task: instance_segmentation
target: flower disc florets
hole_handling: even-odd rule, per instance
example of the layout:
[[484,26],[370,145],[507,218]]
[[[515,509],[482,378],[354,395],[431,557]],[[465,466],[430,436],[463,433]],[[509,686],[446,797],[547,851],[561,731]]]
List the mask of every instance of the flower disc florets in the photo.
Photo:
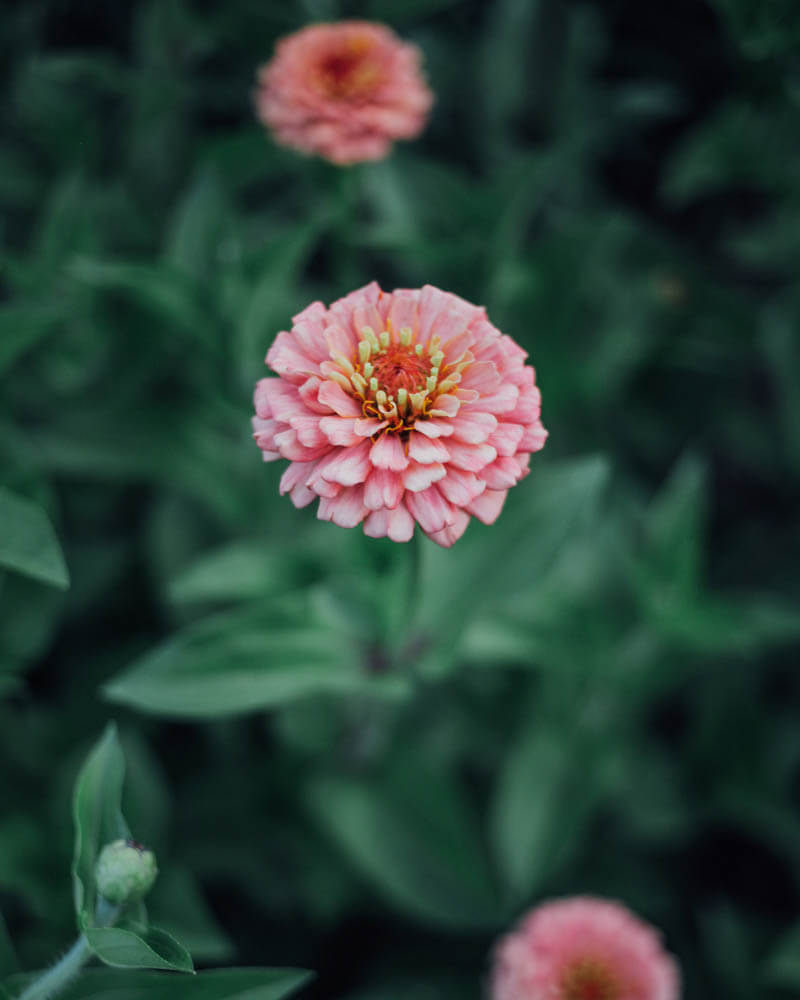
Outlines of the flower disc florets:
[[496,951],[492,979],[491,1000],[678,1000],[680,993],[679,973],[674,960],[664,951],[657,932],[620,904],[586,896],[547,903],[531,911],[514,930],[501,941]]
[[433,99],[420,71],[420,52],[415,46],[402,42],[386,25],[355,20],[311,25],[279,41],[274,58],[259,70],[256,108],[259,119],[272,129],[278,141],[305,153],[315,153],[341,165],[383,158],[395,140],[412,138],[422,130]]
[[385,294],[374,282],[326,308],[317,302],[295,317],[292,330],[279,333],[265,360],[281,378],[260,380],[255,395],[254,436],[267,461],[283,457],[291,462],[280,483],[298,508],[320,498],[318,516],[348,528],[363,522],[366,535],[409,541],[416,522],[435,542],[448,547],[462,535],[472,514],[488,524],[498,517],[508,489],[528,473],[529,454],[543,448],[547,434],[539,420],[540,394],[524,350],[490,324],[483,309],[431,286]]

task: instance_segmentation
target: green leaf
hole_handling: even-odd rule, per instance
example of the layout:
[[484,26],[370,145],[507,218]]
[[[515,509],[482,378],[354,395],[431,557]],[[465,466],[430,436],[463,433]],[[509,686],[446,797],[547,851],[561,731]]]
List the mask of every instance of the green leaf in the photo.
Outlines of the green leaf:
[[129,968],[162,969],[183,972],[194,972],[191,957],[184,947],[165,931],[152,927],[132,929],[129,925],[109,927],[88,927],[84,932],[87,941],[94,954],[109,966]]
[[764,971],[765,977],[770,983],[788,988],[800,988],[800,923],[797,923],[783,936],[767,961]]
[[543,883],[560,865],[582,831],[591,801],[588,774],[592,766],[576,760],[574,751],[565,734],[535,720],[524,727],[517,742],[513,745],[500,774],[492,803],[490,828],[495,857],[511,903],[520,904],[537,892]]
[[655,574],[676,597],[687,598],[696,591],[701,581],[701,556],[706,513],[707,476],[705,466],[696,456],[687,455],[677,464],[664,487],[650,506],[647,516],[646,530],[648,545],[648,560]]
[[121,797],[124,775],[124,760],[114,723],[109,723],[103,735],[91,752],[79,774],[73,791],[73,815],[75,830],[75,840],[72,872],[75,907],[80,929],[93,926],[95,916],[96,891],[94,881],[94,870],[97,856],[104,845],[117,839],[130,839],[130,832],[121,813]]
[[106,697],[150,713],[189,718],[210,718],[267,709],[315,694],[369,692],[394,696],[404,693],[407,685],[399,678],[370,678],[360,652],[350,638],[315,618],[308,597],[282,600],[208,618],[176,635],[137,662],[103,689]]
[[35,503],[4,488],[0,488],[0,565],[65,590],[69,585],[69,575],[60,546],[51,524],[43,510]]
[[312,974],[302,970],[287,968],[253,968],[208,969],[193,976],[176,976],[163,972],[92,969],[86,970],[61,994],[62,1000],[283,1000],[308,982]]
[[308,804],[320,827],[326,830],[351,863],[392,904],[426,922],[461,928],[490,926],[497,917],[497,900],[473,817],[453,780],[421,760],[378,781],[368,782],[332,777],[313,782],[308,789]]
[[148,897],[148,909],[160,925],[179,939],[196,959],[203,962],[224,961],[231,958],[235,951],[233,943],[217,922],[197,883],[188,870],[172,865],[161,873]]
[[86,257],[76,257],[69,266],[69,274],[78,281],[92,288],[119,292],[127,295],[138,304],[154,313],[158,317],[189,334],[195,340],[204,339],[209,323],[208,313],[199,307],[198,300],[198,289],[188,277],[179,271],[147,264],[118,261],[97,260]]
[[443,549],[431,543],[422,542],[419,612],[410,625],[417,628],[424,651],[418,663],[422,672],[438,676],[448,671],[456,660],[467,625],[478,611],[484,615],[500,607],[531,580],[538,580],[549,568],[564,546],[593,517],[608,475],[608,465],[602,458],[590,457],[537,468],[519,489],[512,508],[503,512],[495,525],[487,528],[477,524],[471,525],[466,534],[452,549]]
[[296,560],[296,554],[256,545],[250,540],[230,544],[203,555],[181,572],[168,586],[169,597],[173,602],[181,604],[254,599],[263,596],[273,590],[282,589],[289,574],[292,559]]

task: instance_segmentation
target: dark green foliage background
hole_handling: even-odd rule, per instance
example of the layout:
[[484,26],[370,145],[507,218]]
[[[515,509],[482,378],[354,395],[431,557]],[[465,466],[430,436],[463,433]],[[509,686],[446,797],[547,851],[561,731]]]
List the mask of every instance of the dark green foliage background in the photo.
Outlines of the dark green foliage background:
[[[162,873],[148,909],[203,965],[294,965],[318,970],[308,1000],[451,1000],[482,995],[491,943],[524,908],[547,896],[588,892],[620,898],[662,929],[683,967],[688,1000],[800,997],[800,679],[797,674],[800,465],[800,8],[789,0],[694,0],[652,5],[620,0],[427,0],[96,3],[37,0],[3,7],[0,184],[3,301],[0,305],[0,485],[46,509],[62,544],[72,584],[66,592],[10,570],[0,578],[0,908],[24,969],[43,965],[71,940],[69,790],[81,761],[110,716],[118,719],[128,767],[124,810],[136,837],[155,847]],[[320,523],[276,494],[282,463],[264,467],[249,436],[250,395],[272,337],[315,297],[327,302],[375,277],[387,289],[430,282],[486,305],[494,322],[528,348],[538,371],[550,441],[492,529],[475,524],[449,553],[422,545],[420,588],[410,593],[410,550]],[[348,15],[383,19],[422,47],[437,102],[428,132],[383,163],[342,170],[275,148],[251,116],[252,77],[278,37],[312,20]],[[17,529],[9,514],[0,528],[4,549]],[[0,923],[0,965],[11,968]]]

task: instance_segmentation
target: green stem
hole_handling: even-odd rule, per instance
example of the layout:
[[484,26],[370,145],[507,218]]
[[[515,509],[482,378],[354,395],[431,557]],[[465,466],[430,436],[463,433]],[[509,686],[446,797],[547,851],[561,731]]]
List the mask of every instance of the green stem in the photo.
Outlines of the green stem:
[[[81,969],[92,956],[92,952],[84,935],[80,935],[66,954],[56,963],[26,987],[16,1000],[49,1000],[64,989],[77,975]],[[120,911],[119,907],[111,906],[106,900],[99,898],[96,910],[96,926],[111,926],[116,920]]]

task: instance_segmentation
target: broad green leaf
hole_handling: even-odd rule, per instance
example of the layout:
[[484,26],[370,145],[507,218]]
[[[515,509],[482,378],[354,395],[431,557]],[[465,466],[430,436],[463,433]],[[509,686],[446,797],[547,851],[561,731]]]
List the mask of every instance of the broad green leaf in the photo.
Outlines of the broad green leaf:
[[591,804],[590,765],[576,759],[575,744],[566,733],[555,731],[543,721],[534,718],[523,730],[508,756],[500,773],[491,808],[491,836],[495,856],[510,901],[517,905],[530,898],[560,865],[580,834]]
[[79,925],[83,929],[92,926],[95,918],[96,891],[94,881],[94,870],[97,856],[104,845],[114,840],[130,838],[130,832],[121,813],[121,798],[124,774],[124,758],[119,744],[115,723],[110,723],[90,754],[79,773],[73,792],[73,815],[75,830],[75,841],[72,871],[75,907]]
[[404,693],[407,684],[399,678],[370,678],[362,652],[344,633],[335,631],[313,617],[310,601],[279,601],[209,618],[177,634],[137,662],[103,689],[106,697],[150,713],[189,718],[210,718],[267,709],[315,694],[351,694],[361,692],[396,696]]
[[764,968],[765,977],[769,982],[789,989],[794,988],[800,989],[800,923],[793,926],[781,939],[769,957]]
[[648,543],[648,559],[661,583],[678,599],[686,599],[695,592],[701,581],[701,553],[706,515],[706,473],[704,465],[695,456],[687,455],[677,464],[668,481],[651,505],[647,514],[646,531]]
[[51,524],[43,510],[35,503],[4,488],[0,488],[0,566],[15,570],[40,581],[64,589],[69,586],[69,576],[62,552]]
[[209,314],[201,308],[198,299],[198,290],[185,274],[150,264],[97,260],[86,257],[77,257],[70,264],[69,273],[76,280],[92,288],[121,292],[165,321],[187,332],[194,339],[204,340],[209,324]]
[[202,556],[184,570],[170,582],[168,590],[171,600],[180,604],[253,599],[264,595],[285,585],[293,556],[291,552],[278,551],[248,541],[232,543]]
[[392,904],[426,922],[460,928],[489,926],[497,916],[497,901],[473,817],[451,779],[419,761],[405,773],[391,774],[379,781],[366,782],[342,778],[321,779],[312,783],[308,790],[308,804],[319,826],[327,832],[353,866]]
[[183,972],[194,972],[190,954],[167,932],[155,927],[138,928],[115,926],[111,927],[87,927],[84,932],[87,941],[94,954],[107,965],[114,967],[156,969],[162,969]]
[[214,265],[218,266],[226,208],[218,180],[214,172],[205,169],[195,177],[178,206],[170,227],[165,259],[168,265],[197,279],[201,279],[209,275]]
[[176,976],[165,972],[101,969],[86,969],[61,995],[64,1000],[284,1000],[308,982],[312,974],[302,970],[287,968],[265,968],[253,967],[206,970],[191,976]]
[[432,543],[423,542],[417,615],[405,626],[412,635],[416,627],[423,650],[418,666],[423,672],[438,676],[448,671],[458,656],[460,642],[466,627],[477,611],[484,615],[501,606],[511,596],[547,571],[562,548],[593,517],[609,472],[604,459],[593,457],[537,468],[517,489],[522,492],[514,499],[514,508],[502,512],[496,524],[488,528],[475,524],[469,527],[465,536],[451,549],[442,549]]
[[203,962],[224,961],[231,958],[235,951],[234,944],[217,922],[196,881],[187,869],[171,864],[159,876],[148,898],[148,909],[157,923],[180,940],[196,960]]

